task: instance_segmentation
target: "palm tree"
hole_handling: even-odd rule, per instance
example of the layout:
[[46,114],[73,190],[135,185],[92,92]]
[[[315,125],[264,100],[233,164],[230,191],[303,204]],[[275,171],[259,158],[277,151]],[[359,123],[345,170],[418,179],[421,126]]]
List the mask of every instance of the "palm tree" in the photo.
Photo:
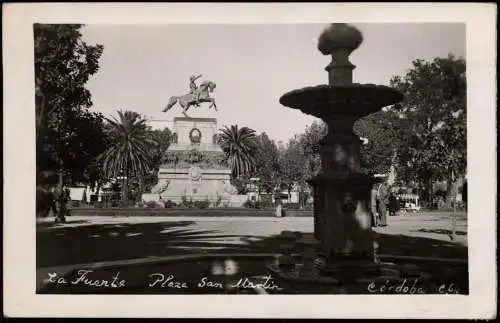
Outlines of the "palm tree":
[[220,144],[225,154],[232,171],[233,178],[238,178],[251,172],[255,165],[256,161],[255,156],[257,144],[257,138],[254,130],[247,127],[243,127],[239,129],[237,125],[233,125],[229,127],[227,126],[220,130]]
[[120,176],[123,178],[122,198],[124,202],[127,198],[128,186],[129,179],[134,176],[142,179],[149,172],[150,162],[148,156],[150,148],[157,143],[149,138],[148,131],[149,127],[146,124],[146,120],[142,118],[138,113],[130,111],[118,111],[118,120],[114,118],[111,120],[107,118],[108,124],[106,129],[110,141],[110,145],[101,156],[102,163],[104,172],[107,178],[116,178]]

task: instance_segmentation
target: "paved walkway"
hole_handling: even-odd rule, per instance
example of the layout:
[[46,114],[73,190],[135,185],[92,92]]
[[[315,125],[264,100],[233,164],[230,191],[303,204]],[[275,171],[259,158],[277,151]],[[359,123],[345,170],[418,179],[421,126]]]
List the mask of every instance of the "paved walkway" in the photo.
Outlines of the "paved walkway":
[[[215,230],[222,233],[233,235],[232,242],[238,243],[241,239],[234,237],[239,235],[266,236],[275,235],[285,230],[292,231],[313,232],[313,217],[287,217],[283,218],[263,217],[190,217],[157,216],[151,217],[146,216],[126,217],[91,216],[72,216],[67,218],[67,223],[55,226],[52,225],[52,218],[38,220],[39,225],[37,229],[38,232],[60,228],[70,228],[94,225],[113,225],[117,228],[124,225],[132,224],[190,222],[184,228],[195,231],[205,231],[199,233],[200,238]],[[388,217],[388,227],[375,228],[375,232],[393,235],[400,235],[433,239],[445,241],[451,241],[452,219],[450,213],[439,213],[411,213],[404,216]],[[457,213],[456,220],[456,242],[467,246],[466,234],[467,230],[467,219],[464,213]],[[130,237],[134,233],[129,233]]]
[[[52,218],[38,220],[36,241],[37,257],[37,281],[40,285],[49,272],[67,272],[77,267],[94,267],[98,265],[113,263],[146,263],[151,260],[182,256],[189,254],[224,253],[239,254],[266,253],[270,254],[282,251],[283,241],[276,237],[283,231],[313,232],[313,217],[303,217],[268,218],[260,217],[227,217],[221,218],[199,217],[138,217],[70,216],[65,224],[55,225]],[[458,215],[456,223],[457,240],[451,241],[448,233],[451,229],[451,221],[450,214],[440,214],[436,213],[393,217],[388,218],[388,227],[376,228],[381,252],[386,254],[467,259],[466,236],[467,224],[465,215]]]

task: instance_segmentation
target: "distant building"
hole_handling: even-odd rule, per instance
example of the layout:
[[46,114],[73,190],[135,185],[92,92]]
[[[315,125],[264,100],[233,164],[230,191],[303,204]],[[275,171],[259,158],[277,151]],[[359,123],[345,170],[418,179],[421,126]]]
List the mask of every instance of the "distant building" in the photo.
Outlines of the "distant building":
[[70,193],[70,200],[75,201],[83,201],[84,197],[86,199],[88,199],[87,193],[86,191],[87,187],[85,186],[79,186],[75,187],[70,187],[68,188]]
[[[259,192],[258,184],[260,180],[259,178],[251,178],[249,183],[246,185],[247,191],[247,196],[248,200],[253,201],[262,201],[265,196],[265,200],[270,197],[271,200],[274,204],[276,200],[276,194],[269,193],[265,192]],[[279,197],[283,204],[292,203],[299,203],[300,192],[299,191],[299,186],[296,182],[293,186],[289,193],[288,190],[283,190],[279,192]]]

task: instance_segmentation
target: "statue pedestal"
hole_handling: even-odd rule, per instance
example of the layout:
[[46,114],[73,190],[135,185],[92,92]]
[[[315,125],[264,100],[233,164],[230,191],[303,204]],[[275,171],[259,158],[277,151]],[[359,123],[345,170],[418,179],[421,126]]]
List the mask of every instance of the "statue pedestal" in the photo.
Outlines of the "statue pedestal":
[[158,183],[151,192],[158,194],[163,201],[171,201],[177,203],[184,201],[209,201],[214,206],[230,205],[231,195],[236,193],[236,189],[230,184],[231,170],[225,162],[225,156],[217,141],[216,133],[217,129],[217,122],[215,118],[193,118],[175,117],[172,136],[173,141],[164,155],[163,163],[158,172]]

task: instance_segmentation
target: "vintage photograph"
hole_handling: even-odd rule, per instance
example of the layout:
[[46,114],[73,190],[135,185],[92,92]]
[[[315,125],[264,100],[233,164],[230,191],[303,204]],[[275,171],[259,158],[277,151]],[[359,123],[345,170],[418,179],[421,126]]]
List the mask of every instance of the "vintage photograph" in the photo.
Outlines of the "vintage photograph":
[[487,318],[496,317],[495,198],[495,23],[494,5],[420,4],[315,4],[119,4],[61,3],[4,5],[3,37],[4,108],[4,315],[10,317],[94,317],[383,318]]
[[468,294],[466,96],[465,23],[372,24],[333,23],[327,24],[223,25],[133,25],[34,24],[36,120],[36,247],[37,293],[76,294]]

